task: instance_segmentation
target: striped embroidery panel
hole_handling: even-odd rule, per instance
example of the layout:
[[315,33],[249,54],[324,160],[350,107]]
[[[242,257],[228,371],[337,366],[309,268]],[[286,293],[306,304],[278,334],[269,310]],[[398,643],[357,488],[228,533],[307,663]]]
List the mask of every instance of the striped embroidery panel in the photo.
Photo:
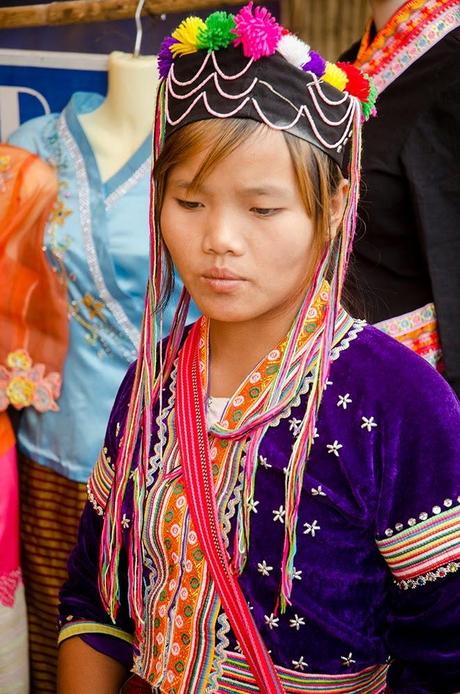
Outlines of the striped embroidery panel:
[[112,485],[114,475],[114,471],[112,464],[111,457],[107,455],[108,452],[106,447],[103,447],[99,455],[88,482],[87,489],[88,498],[98,515],[103,515]]
[[439,336],[437,329],[437,322],[434,304],[427,304],[425,306],[408,313],[385,320],[375,324],[378,329],[394,338],[418,354],[427,361],[435,368],[442,371],[442,354]]
[[[360,672],[340,675],[324,675],[299,672],[277,666],[277,671],[287,694],[299,692],[305,694],[321,692],[332,694],[379,694],[385,691],[387,671],[389,664],[368,667]],[[222,674],[219,680],[217,694],[243,694],[259,691],[248,665],[242,655],[232,652],[226,652],[226,656],[222,666]]]
[[[377,541],[378,547],[393,574],[398,581],[406,581],[433,571],[438,568],[460,559],[460,505],[459,505],[431,517],[390,537]],[[435,509],[440,511],[440,506]]]

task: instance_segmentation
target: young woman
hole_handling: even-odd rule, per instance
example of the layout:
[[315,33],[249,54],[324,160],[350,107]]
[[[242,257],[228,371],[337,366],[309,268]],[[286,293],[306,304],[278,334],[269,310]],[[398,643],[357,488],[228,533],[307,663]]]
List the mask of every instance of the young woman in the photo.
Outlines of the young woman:
[[[152,244],[152,275],[147,298],[141,355],[122,383],[108,426],[106,439],[88,487],[89,500],[81,522],[79,541],[69,561],[69,579],[61,592],[60,692],[117,692],[133,669],[124,691],[156,691],[170,694],[216,692],[384,692],[448,692],[460,688],[459,599],[460,538],[459,403],[447,384],[417,354],[345,313],[339,302],[354,230],[358,188],[361,120],[374,109],[372,84],[353,67],[331,65],[279,26],[264,8],[247,6],[236,16],[215,12],[205,21],[189,17],[164,43],[160,57],[161,81],[156,112]],[[173,262],[186,287],[168,343],[155,342],[153,306],[166,290]],[[189,331],[183,329],[190,295],[204,315]],[[340,173],[343,142],[352,137],[348,183]]]

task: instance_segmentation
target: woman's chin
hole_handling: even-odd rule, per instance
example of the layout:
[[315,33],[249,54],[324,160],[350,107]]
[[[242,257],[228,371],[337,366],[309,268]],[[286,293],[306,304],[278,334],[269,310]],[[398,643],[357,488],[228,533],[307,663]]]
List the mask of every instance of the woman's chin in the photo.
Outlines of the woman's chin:
[[248,306],[239,306],[231,305],[231,302],[219,301],[220,302],[210,301],[201,302],[196,300],[195,301],[202,314],[211,320],[227,323],[238,323],[247,322],[257,318],[259,314],[252,310],[248,310]]

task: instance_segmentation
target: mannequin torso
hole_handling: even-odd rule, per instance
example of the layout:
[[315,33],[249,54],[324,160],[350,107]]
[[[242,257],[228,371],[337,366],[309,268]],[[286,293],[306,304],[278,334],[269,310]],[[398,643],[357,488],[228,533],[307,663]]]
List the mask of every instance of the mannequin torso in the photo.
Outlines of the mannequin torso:
[[141,56],[137,57],[117,51],[110,54],[108,70],[108,94],[102,105],[93,112],[79,116],[82,127],[94,151],[102,180],[106,181],[117,172],[141,145],[151,131],[155,106],[156,68],[156,56]]

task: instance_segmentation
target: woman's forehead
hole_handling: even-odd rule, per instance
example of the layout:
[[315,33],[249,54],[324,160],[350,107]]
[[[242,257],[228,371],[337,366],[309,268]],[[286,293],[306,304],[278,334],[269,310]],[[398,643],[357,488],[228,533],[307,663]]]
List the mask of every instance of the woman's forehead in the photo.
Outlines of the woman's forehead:
[[189,188],[196,176],[211,159],[213,164],[202,178],[199,187],[204,189],[207,183],[212,182],[223,176],[227,182],[238,181],[246,188],[251,191],[278,192],[285,187],[280,176],[289,177],[289,172],[293,173],[292,163],[288,147],[282,133],[264,128],[249,135],[231,151],[216,159],[213,144],[200,151],[186,156],[170,169],[169,180],[177,187],[185,189]]

